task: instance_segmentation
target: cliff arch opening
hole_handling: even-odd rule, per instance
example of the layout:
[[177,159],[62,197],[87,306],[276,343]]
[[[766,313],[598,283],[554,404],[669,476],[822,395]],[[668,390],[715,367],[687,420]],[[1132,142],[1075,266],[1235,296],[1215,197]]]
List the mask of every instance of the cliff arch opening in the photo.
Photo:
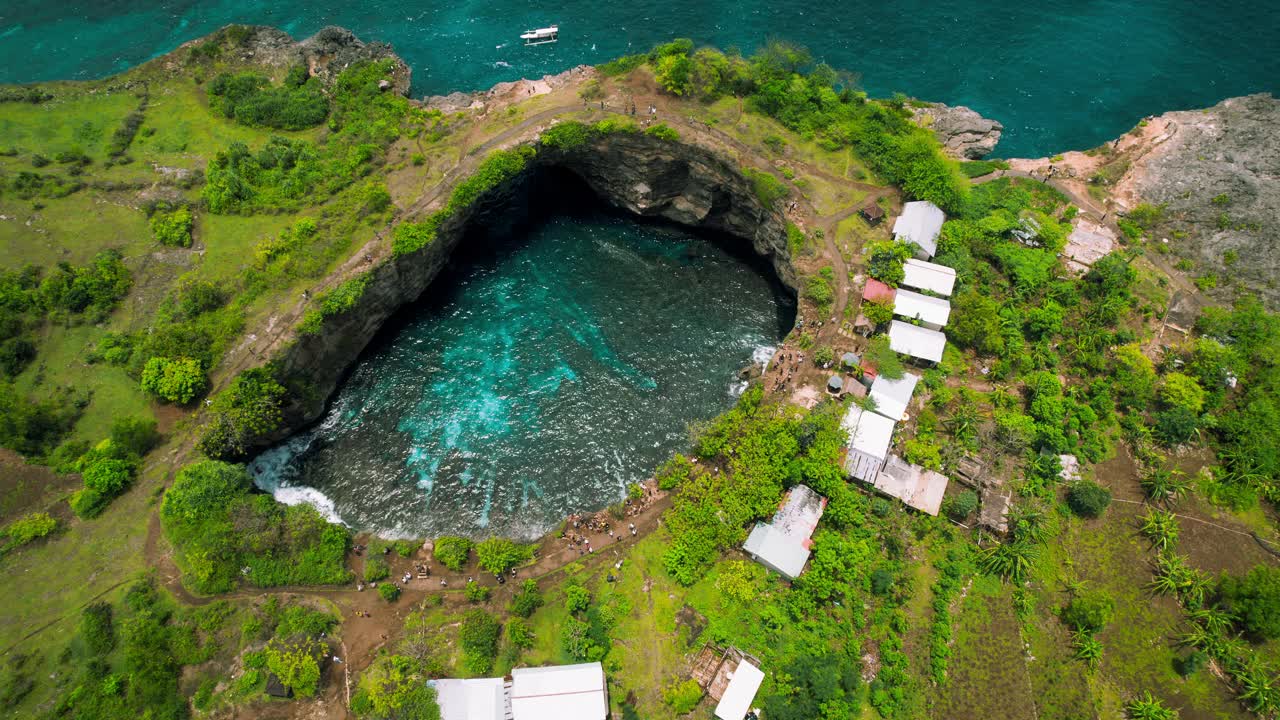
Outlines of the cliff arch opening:
[[[493,191],[472,208],[438,274],[420,297],[400,307],[379,327],[313,424],[258,456],[250,465],[261,486],[287,501],[308,500],[355,528],[413,537],[446,535],[537,537],[571,513],[598,510],[623,498],[630,483],[643,481],[665,457],[686,446],[690,426],[728,409],[745,384],[740,372],[764,362],[795,321],[794,293],[756,250],[722,227],[685,228],[658,211],[647,216],[600,192],[599,180],[564,156],[539,160],[515,181]],[[732,195],[712,190],[702,201],[702,218],[731,212]],[[650,191],[690,181],[670,168],[651,177]]]

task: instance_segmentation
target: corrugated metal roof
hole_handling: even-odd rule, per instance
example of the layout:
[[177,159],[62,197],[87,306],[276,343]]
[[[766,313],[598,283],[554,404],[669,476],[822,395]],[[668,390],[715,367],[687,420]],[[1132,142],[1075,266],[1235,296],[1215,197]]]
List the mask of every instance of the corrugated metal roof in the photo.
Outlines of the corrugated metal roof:
[[809,547],[810,539],[824,511],[826,500],[806,485],[801,484],[793,487],[769,523],[757,523],[744,545],[744,549],[765,564],[790,578],[799,577],[810,554]]
[[513,720],[605,720],[608,713],[604,674],[600,662],[582,664],[531,668],[512,669],[511,705]]
[[716,717],[722,720],[743,720],[749,710],[763,680],[765,674],[753,664],[741,659],[714,713]]
[[428,681],[437,690],[437,701],[440,707],[442,720],[504,720],[507,715],[503,678],[480,678],[478,679],[443,679]]
[[945,220],[945,215],[942,210],[932,203],[927,201],[906,202],[901,214],[894,224],[893,232],[896,238],[917,244],[921,248],[931,257],[936,254],[936,238]]
[[948,482],[947,478],[939,473],[908,463],[895,456],[890,456],[872,483],[879,491],[899,499],[909,506],[931,515],[938,515]]
[[920,378],[912,373],[905,373],[903,378],[896,380],[891,380],[881,376],[876,378],[870,389],[870,395],[876,402],[876,412],[894,420],[900,421],[904,418],[915,388]]
[[945,326],[949,318],[950,305],[947,300],[924,295],[907,289],[899,289],[895,295],[894,308],[895,314],[910,319],[917,319],[932,325]]
[[912,258],[904,262],[904,276],[901,285],[931,292],[948,297],[952,294],[956,280],[956,270],[946,266]]
[[858,479],[870,481],[874,479],[888,454],[895,422],[891,419],[875,412],[865,411],[856,405],[852,405],[842,421],[842,426],[848,434],[850,439],[846,456],[845,469],[847,474]]
[[894,351],[932,362],[939,362],[942,358],[946,340],[945,335],[938,331],[920,327],[895,320],[891,322],[889,331],[890,347]]

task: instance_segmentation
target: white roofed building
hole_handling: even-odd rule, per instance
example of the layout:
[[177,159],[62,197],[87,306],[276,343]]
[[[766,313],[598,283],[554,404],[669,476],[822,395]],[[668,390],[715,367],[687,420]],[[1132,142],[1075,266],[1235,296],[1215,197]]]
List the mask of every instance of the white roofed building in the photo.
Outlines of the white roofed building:
[[937,253],[937,237],[946,218],[942,210],[929,201],[915,201],[904,204],[902,213],[895,222],[893,232],[896,239],[916,244],[920,249],[921,259],[930,259]]
[[763,671],[743,658],[738,664],[714,712],[715,717],[725,720],[743,720],[750,710],[755,697],[764,678]]
[[948,266],[912,258],[905,261],[903,266],[904,278],[899,284],[906,287],[934,293],[941,296],[948,297],[952,295],[956,279],[956,271]]
[[892,320],[889,331],[890,346],[893,351],[910,356],[917,359],[933,363],[941,361],[946,343],[946,337],[943,333],[936,330],[920,327],[897,320]]
[[890,456],[872,483],[877,490],[900,500],[911,507],[934,516],[938,515],[948,483],[947,478],[939,473],[907,462],[895,456]]
[[898,289],[895,295],[894,304],[894,313],[904,318],[918,320],[928,329],[939,330],[947,324],[950,311],[950,305],[948,300],[925,295],[906,289]]
[[512,720],[605,720],[608,716],[608,702],[605,678],[601,662],[583,664],[513,669],[511,675],[510,703]]
[[905,373],[902,379],[891,380],[881,376],[877,376],[870,389],[870,396],[875,402],[875,412],[896,421],[903,421],[906,417],[906,410],[911,400],[915,388],[920,378],[912,373]]
[[810,554],[811,537],[825,509],[827,500],[805,485],[796,485],[787,494],[786,498],[769,523],[757,523],[742,548],[758,562],[790,579],[800,576]]
[[505,720],[511,716],[511,709],[505,689],[505,681],[501,678],[478,678],[476,679],[442,679],[429,681],[429,685],[435,688],[437,695],[437,701],[441,711],[441,720]]
[[873,482],[887,458],[895,425],[895,421],[876,412],[866,411],[856,405],[851,405],[841,424],[850,437],[846,456],[845,467],[846,473],[852,477],[868,482]]

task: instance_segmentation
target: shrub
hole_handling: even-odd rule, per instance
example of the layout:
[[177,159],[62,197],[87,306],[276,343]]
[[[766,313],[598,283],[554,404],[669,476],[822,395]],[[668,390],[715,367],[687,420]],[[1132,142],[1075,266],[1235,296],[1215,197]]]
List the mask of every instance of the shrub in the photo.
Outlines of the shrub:
[[390,569],[386,561],[379,557],[371,557],[366,560],[364,568],[363,575],[365,582],[377,582],[390,576]]
[[521,590],[514,595],[508,609],[513,614],[527,619],[542,605],[543,599],[534,580],[526,579],[522,585]]
[[220,459],[242,456],[253,439],[277,428],[282,420],[281,405],[286,392],[284,387],[277,382],[268,368],[256,368],[242,372],[230,385],[213,400],[211,421],[197,444],[199,449],[211,458]]
[[1142,696],[1126,702],[1124,706],[1125,716],[1130,720],[1176,720],[1179,716],[1178,712],[1165,706],[1161,701],[1153,697],[1148,691],[1144,691]]
[[529,624],[524,618],[516,617],[508,621],[506,629],[508,641],[516,648],[525,649],[533,647],[535,640],[534,634]]
[[468,601],[475,602],[482,602],[488,599],[490,594],[490,589],[474,581],[469,581],[465,587],[465,596]]
[[1067,493],[1067,502],[1072,511],[1081,517],[1094,518],[1099,517],[1111,502],[1111,491],[1089,480],[1083,480],[1072,484]]
[[761,204],[767,208],[771,208],[780,200],[788,195],[789,191],[785,184],[770,173],[765,171],[758,171],[752,168],[743,168],[743,174],[750,182],[753,192]]
[[1061,619],[1072,629],[1088,633],[1096,633],[1102,630],[1110,620],[1114,611],[1114,601],[1108,594],[1098,591],[1077,594],[1061,612]]
[[94,462],[85,469],[82,475],[85,487],[89,488],[105,496],[113,497],[121,493],[132,482],[134,470],[134,464],[124,460],[105,458]]
[[1259,564],[1243,577],[1224,575],[1219,584],[1219,592],[1239,620],[1240,626],[1248,633],[1256,638],[1269,639],[1280,638],[1280,568]]
[[143,390],[167,401],[185,405],[204,392],[207,387],[207,380],[204,369],[198,360],[186,357],[177,358],[153,357],[147,361],[141,376],[141,386]]
[[449,569],[458,572],[465,566],[468,561],[471,549],[473,544],[469,539],[460,537],[446,537],[437,538],[433,547],[433,554],[436,560]]
[[154,239],[162,245],[174,247],[190,247],[192,243],[193,216],[188,208],[184,206],[170,212],[157,212],[151,217],[150,224]]
[[962,522],[972,514],[978,507],[979,499],[976,493],[970,489],[949,497],[944,501],[943,508],[948,517],[957,522]]
[[363,274],[347,280],[337,287],[321,295],[317,300],[318,307],[306,313],[298,329],[302,334],[317,334],[321,329],[324,319],[345,313],[353,309],[363,295],[369,281],[369,274]]
[[1192,413],[1198,413],[1204,408],[1206,393],[1197,380],[1191,376],[1176,372],[1172,372],[1165,376],[1160,389],[1160,398],[1169,407],[1183,409]]
[[83,488],[72,495],[69,501],[69,505],[76,516],[86,520],[99,516],[111,500],[100,493],[89,488]]
[[376,659],[361,675],[356,691],[351,700],[351,709],[361,720],[440,720],[440,711],[435,690],[426,682],[430,676],[425,663],[414,658],[401,655],[385,655]]
[[157,429],[157,422],[152,418],[130,417],[122,417],[115,420],[112,424],[110,432],[110,438],[113,445],[120,448],[126,453],[139,457],[144,456],[160,442],[161,437]]
[[676,488],[687,479],[694,470],[694,464],[684,455],[677,453],[655,472],[659,490],[668,491]]
[[1199,419],[1195,413],[1185,408],[1176,407],[1171,409],[1156,413],[1154,431],[1155,436],[1166,446],[1174,446],[1186,443],[1195,438],[1199,430],[1200,424]]
[[678,682],[663,689],[662,694],[664,701],[676,715],[683,715],[689,713],[698,705],[703,695],[703,690],[696,680],[689,679],[682,682]]
[[394,602],[401,596],[401,588],[397,585],[393,583],[383,583],[378,586],[377,590],[380,597],[385,601],[389,603]]
[[397,257],[414,252],[434,242],[439,227],[445,216],[441,213],[436,213],[429,217],[426,221],[418,223],[410,222],[402,222],[395,227],[392,246],[393,254]]
[[463,653],[463,667],[472,675],[482,675],[489,672],[496,654],[497,644],[501,630],[501,625],[493,616],[478,608],[467,612],[464,618],[459,637]]
[[1184,678],[1189,677],[1199,672],[1208,665],[1208,657],[1207,653],[1201,650],[1196,650],[1184,656],[1176,658],[1174,662],[1175,670]]
[[805,296],[816,305],[819,313],[824,315],[829,311],[834,298],[834,292],[832,285],[834,278],[834,271],[829,266],[820,269],[818,273],[806,279],[805,286]]
[[323,655],[324,647],[320,642],[310,638],[295,638],[286,640],[275,639],[265,649],[266,667],[279,678],[282,684],[291,689],[300,697],[310,697],[316,694],[320,679],[320,670],[318,659]]
[[871,300],[864,302],[861,306],[861,312],[871,324],[878,326],[890,322],[894,316],[894,307],[891,303]]
[[496,574],[502,574],[510,570],[518,565],[531,559],[533,547],[519,544],[505,538],[491,537],[475,545],[478,563],[481,568]]
[[569,149],[583,144],[590,140],[592,135],[592,128],[585,124],[575,121],[564,121],[556,124],[542,132],[539,141],[544,147],[559,149]]
[[12,522],[3,530],[4,544],[0,548],[0,553],[22,546],[49,535],[57,529],[57,521],[46,513],[38,512],[28,514]]
[[318,125],[325,120],[329,112],[329,105],[320,89],[318,80],[308,78],[306,68],[294,66],[281,86],[272,86],[267,77],[254,73],[220,74],[208,84],[210,107],[222,115],[245,125],[290,130],[300,130]]
[[565,589],[565,607],[567,611],[573,614],[586,612],[590,605],[592,599],[589,591],[584,587],[577,585],[571,585]]
[[82,612],[79,633],[91,655],[98,656],[106,655],[115,645],[116,638],[113,623],[113,612],[110,604],[103,602],[96,602],[87,606]]
[[677,131],[664,123],[660,123],[650,127],[645,130],[645,134],[663,140],[673,142],[678,141],[680,137]]

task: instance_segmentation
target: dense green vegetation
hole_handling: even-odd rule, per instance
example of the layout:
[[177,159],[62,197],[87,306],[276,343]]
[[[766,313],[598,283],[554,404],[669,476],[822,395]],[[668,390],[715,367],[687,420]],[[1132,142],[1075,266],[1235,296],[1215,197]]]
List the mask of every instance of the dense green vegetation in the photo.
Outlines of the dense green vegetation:
[[300,130],[318,125],[326,119],[329,108],[318,79],[309,77],[306,67],[296,66],[290,69],[281,86],[272,86],[269,78],[255,72],[227,73],[220,74],[207,84],[207,90],[211,108],[224,116],[246,125],[288,130]]
[[678,40],[656,47],[647,57],[660,86],[669,94],[708,101],[727,95],[745,98],[750,107],[829,149],[852,147],[867,164],[887,181],[900,185],[909,197],[932,201],[949,212],[957,212],[964,203],[969,186],[957,163],[944,157],[931,133],[911,122],[901,101],[870,102],[855,86],[852,77],[814,60],[806,50],[779,42],[768,43],[749,59],[708,48],[695,50],[691,40]]
[[252,481],[242,466],[215,461],[200,461],[181,470],[166,493],[160,511],[165,533],[176,549],[185,585],[201,593],[228,592],[242,581],[258,587],[309,584],[341,584],[351,579],[344,565],[350,534],[340,526],[329,524],[309,505],[283,506],[269,495],[252,492]]

